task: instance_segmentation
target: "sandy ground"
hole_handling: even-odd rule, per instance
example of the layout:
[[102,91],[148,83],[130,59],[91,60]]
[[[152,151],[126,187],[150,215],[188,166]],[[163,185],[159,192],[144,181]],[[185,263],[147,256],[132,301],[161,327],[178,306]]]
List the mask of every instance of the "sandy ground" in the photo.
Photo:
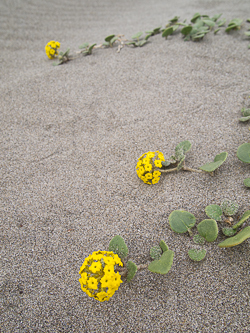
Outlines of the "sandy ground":
[[[221,31],[215,36],[212,32],[200,43],[184,42],[179,33],[164,40],[159,34],[142,48],[125,48],[118,54],[115,49],[95,50],[92,56],[78,59],[62,66],[53,67],[44,52],[44,46],[52,39],[60,41],[62,51],[69,47],[74,51],[84,42],[101,43],[108,34],[124,33],[128,38],[135,33],[165,25],[175,14],[190,20],[195,12],[212,15],[222,12],[228,20],[237,17],[244,19],[250,17],[249,0],[230,1],[173,1],[55,0],[51,1],[1,0],[0,5],[1,94],[1,146],[0,150],[1,194],[0,212],[1,226],[1,296],[0,332],[79,332],[84,333],[145,332],[169,333],[182,332],[250,332],[249,279],[250,241],[231,249],[221,249],[216,245],[225,238],[221,232],[214,243],[206,244],[207,254],[205,261],[193,263],[186,253],[193,243],[188,236],[175,234],[169,227],[168,216],[175,208],[188,210],[196,216],[198,222],[205,218],[204,208],[209,204],[220,204],[225,197],[237,201],[240,206],[240,214],[249,208],[249,190],[243,186],[243,179],[250,176],[249,166],[242,163],[236,157],[237,146],[249,140],[249,125],[238,122],[244,97],[250,90],[250,51],[243,32],[248,28],[246,22],[241,31],[228,35]],[[124,282],[109,302],[100,303],[84,294],[80,288],[78,271],[85,257],[95,250],[106,250],[111,239],[116,233],[123,236],[129,248],[129,258],[140,264],[149,261],[149,249],[163,238],[175,253],[172,269],[167,275],[161,276],[145,271],[139,272],[130,284]],[[184,172],[163,176],[157,185],[149,186],[140,181],[135,172],[136,161],[141,154],[150,150],[160,150],[167,156],[172,154],[176,144],[183,140],[191,140],[192,148],[187,157],[187,165],[196,168],[212,160],[217,153],[228,151],[228,158],[215,177]]]

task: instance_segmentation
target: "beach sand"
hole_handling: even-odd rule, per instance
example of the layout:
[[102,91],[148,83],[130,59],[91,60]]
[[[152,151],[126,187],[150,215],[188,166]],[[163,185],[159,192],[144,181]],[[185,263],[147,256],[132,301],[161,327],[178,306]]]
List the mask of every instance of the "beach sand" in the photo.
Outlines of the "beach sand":
[[[197,224],[206,218],[205,207],[210,204],[219,204],[226,198],[238,201],[240,215],[249,208],[249,191],[243,184],[243,180],[250,175],[250,167],[238,160],[236,153],[238,146],[249,141],[249,124],[239,122],[242,107],[250,94],[250,51],[244,33],[250,25],[246,20],[250,15],[249,0],[236,1],[165,1],[161,0],[149,1],[78,1],[47,1],[22,0],[0,2],[1,100],[1,146],[0,151],[1,195],[0,210],[1,230],[1,303],[0,332],[79,332],[83,333],[146,332],[165,333],[186,332],[250,332],[249,301],[249,265],[250,245],[249,240],[234,248],[220,249],[217,244],[225,239],[221,231],[215,242],[204,244],[208,254],[201,263],[192,262],[186,252],[195,245],[187,234],[176,234],[169,227],[168,216],[174,209],[184,209],[195,215]],[[124,282],[109,301],[101,303],[87,296],[80,288],[79,269],[85,258],[95,250],[107,250],[111,238],[118,234],[124,238],[129,248],[129,258],[138,264],[149,262],[149,249],[163,239],[175,253],[173,265],[168,275],[157,275],[144,270],[139,272],[129,284]],[[241,30],[226,34],[223,28],[216,36],[211,32],[200,42],[184,42],[179,32],[165,39],[158,35],[142,48],[125,47],[117,54],[116,48],[96,49],[91,56],[81,57],[62,66],[53,67],[43,49],[49,40],[58,40],[62,51],[70,47],[73,54],[83,42],[101,44],[109,34],[124,34],[128,39],[135,33],[163,26],[176,15],[189,22],[195,12],[212,16],[220,12],[228,21],[236,17],[245,19]],[[135,167],[138,158],[145,152],[159,150],[167,157],[173,154],[175,146],[183,140],[190,140],[193,148],[186,156],[186,165],[195,168],[213,160],[216,154],[227,151],[228,157],[215,176],[185,172],[174,173],[162,176],[158,184],[151,186],[145,184],[136,176]]]

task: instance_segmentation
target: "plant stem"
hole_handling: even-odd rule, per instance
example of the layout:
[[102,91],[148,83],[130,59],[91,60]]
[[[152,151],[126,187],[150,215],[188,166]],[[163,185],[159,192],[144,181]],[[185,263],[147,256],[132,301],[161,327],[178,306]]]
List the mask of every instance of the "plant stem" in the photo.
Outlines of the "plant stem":
[[200,173],[204,173],[203,172],[202,170],[195,169],[185,166],[184,165],[182,169],[185,171],[188,171]]
[[169,173],[177,170],[177,167],[175,168],[165,170],[157,169],[159,171],[163,173]]

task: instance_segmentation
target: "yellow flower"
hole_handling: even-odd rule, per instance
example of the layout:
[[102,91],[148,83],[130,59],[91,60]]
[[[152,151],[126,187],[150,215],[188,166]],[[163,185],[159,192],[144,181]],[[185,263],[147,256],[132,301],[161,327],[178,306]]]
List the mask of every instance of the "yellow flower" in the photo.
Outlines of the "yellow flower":
[[111,264],[109,264],[105,266],[104,269],[104,273],[107,274],[109,273],[110,274],[114,273],[114,266]]
[[155,153],[153,152],[148,152],[147,154],[147,158],[153,158],[155,155]]
[[60,48],[60,44],[59,42],[52,41],[48,42],[45,48],[46,55],[47,55],[49,59],[51,59],[55,58],[58,54],[58,49]]
[[98,289],[98,280],[96,278],[92,277],[91,276],[87,282],[89,290],[90,289]]
[[150,159],[146,157],[146,159],[145,157],[142,161],[143,164],[149,164],[150,163]]
[[152,184],[155,184],[159,182],[160,178],[153,178],[152,180]]
[[142,175],[145,171],[142,165],[141,167],[140,165],[139,170]]
[[109,296],[106,292],[103,291],[96,294],[96,299],[97,299],[102,302],[106,300],[109,300],[110,297]]
[[118,271],[117,273],[115,273],[113,278],[112,285],[114,288],[119,287],[121,283],[123,283],[122,279],[121,281],[121,277]]
[[153,177],[160,177],[161,173],[160,171],[154,171],[153,173]]
[[142,165],[142,161],[138,161],[137,163],[137,167],[140,167]]
[[146,172],[147,170],[148,172],[152,170],[152,165],[150,164],[146,164],[144,167]]
[[93,262],[89,268],[93,273],[99,272],[102,268],[102,265],[100,261],[96,262]]
[[166,161],[165,160],[163,153],[159,152],[158,154],[158,158],[162,161]]
[[154,163],[156,167],[161,168],[162,166],[162,164],[160,160],[155,160]]
[[111,257],[104,257],[103,259],[105,264],[107,265],[111,264],[112,265],[116,264],[115,263],[114,259]]
[[85,272],[81,274],[81,278],[79,279],[80,283],[83,283],[81,284],[86,285],[88,277],[87,273]]
[[146,175],[145,173],[145,177],[147,180],[152,179],[152,174],[151,173],[147,173]]

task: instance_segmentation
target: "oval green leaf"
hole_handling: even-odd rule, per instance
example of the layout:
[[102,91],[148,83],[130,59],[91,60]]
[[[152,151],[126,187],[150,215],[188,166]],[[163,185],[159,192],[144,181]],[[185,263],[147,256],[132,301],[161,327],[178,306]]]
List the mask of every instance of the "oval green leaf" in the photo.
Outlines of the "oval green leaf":
[[232,228],[225,227],[227,228],[223,228],[222,231],[224,235],[230,237],[234,235],[236,234],[234,233],[238,232]]
[[200,235],[205,238],[207,242],[211,242],[215,241],[218,235],[218,226],[216,221],[212,219],[205,219],[198,224],[197,229]]
[[182,148],[184,154],[190,150],[192,145],[191,146],[191,142],[187,140],[181,142],[176,146],[176,150],[178,148]]
[[138,39],[142,36],[143,32],[139,32],[137,33],[130,38],[134,39]]
[[166,243],[165,244],[164,240],[161,240],[159,244],[163,252],[168,251],[168,247]]
[[155,273],[162,274],[167,274],[171,268],[173,262],[174,252],[170,250],[164,252],[163,253],[159,260],[155,260],[148,265],[148,270]]
[[196,220],[195,216],[187,211],[181,210],[175,210],[170,214],[169,219],[170,226],[172,230],[178,233],[183,233],[187,232],[190,228],[194,227]]
[[128,249],[123,238],[121,236],[117,235],[110,241],[109,246],[109,251],[111,251],[118,255],[120,258],[124,258],[126,257],[128,253]]
[[193,239],[194,243],[201,245],[203,245],[205,242],[205,238],[198,234],[197,233],[194,237],[193,235]]
[[191,260],[196,261],[200,261],[204,259],[206,255],[206,250],[204,249],[199,250],[195,249],[190,249],[188,252],[188,254]]
[[250,108],[244,109],[246,108],[242,108],[241,111],[243,116],[245,117],[250,116]]
[[232,247],[240,244],[248,238],[250,237],[250,225],[239,232],[236,236],[232,237],[229,238],[222,242],[217,245],[222,248],[223,247]]
[[133,279],[133,278],[135,275],[137,271],[137,267],[136,264],[131,261],[128,261],[127,264],[127,268],[128,272],[126,278],[128,283],[129,282]]
[[106,42],[110,42],[115,36],[114,34],[107,36],[105,39]]
[[250,163],[250,143],[245,143],[241,145],[238,148],[237,152],[237,156],[242,162],[246,163]]
[[181,33],[185,36],[186,36],[191,32],[192,28],[192,26],[186,26],[182,28]]
[[216,220],[217,221],[221,221],[221,216],[223,213],[221,207],[217,205],[212,204],[212,205],[207,206],[205,209],[206,214],[212,219]]
[[250,178],[246,178],[244,181],[244,185],[247,187],[250,187]]
[[162,34],[162,37],[166,37],[166,38],[173,33],[173,27],[168,27],[170,28],[165,29]]
[[200,167],[198,168],[200,169],[207,172],[212,172],[217,169],[217,168],[223,164],[226,159],[228,154],[227,152],[222,152],[224,153],[217,154],[215,157],[213,162],[207,163]]

